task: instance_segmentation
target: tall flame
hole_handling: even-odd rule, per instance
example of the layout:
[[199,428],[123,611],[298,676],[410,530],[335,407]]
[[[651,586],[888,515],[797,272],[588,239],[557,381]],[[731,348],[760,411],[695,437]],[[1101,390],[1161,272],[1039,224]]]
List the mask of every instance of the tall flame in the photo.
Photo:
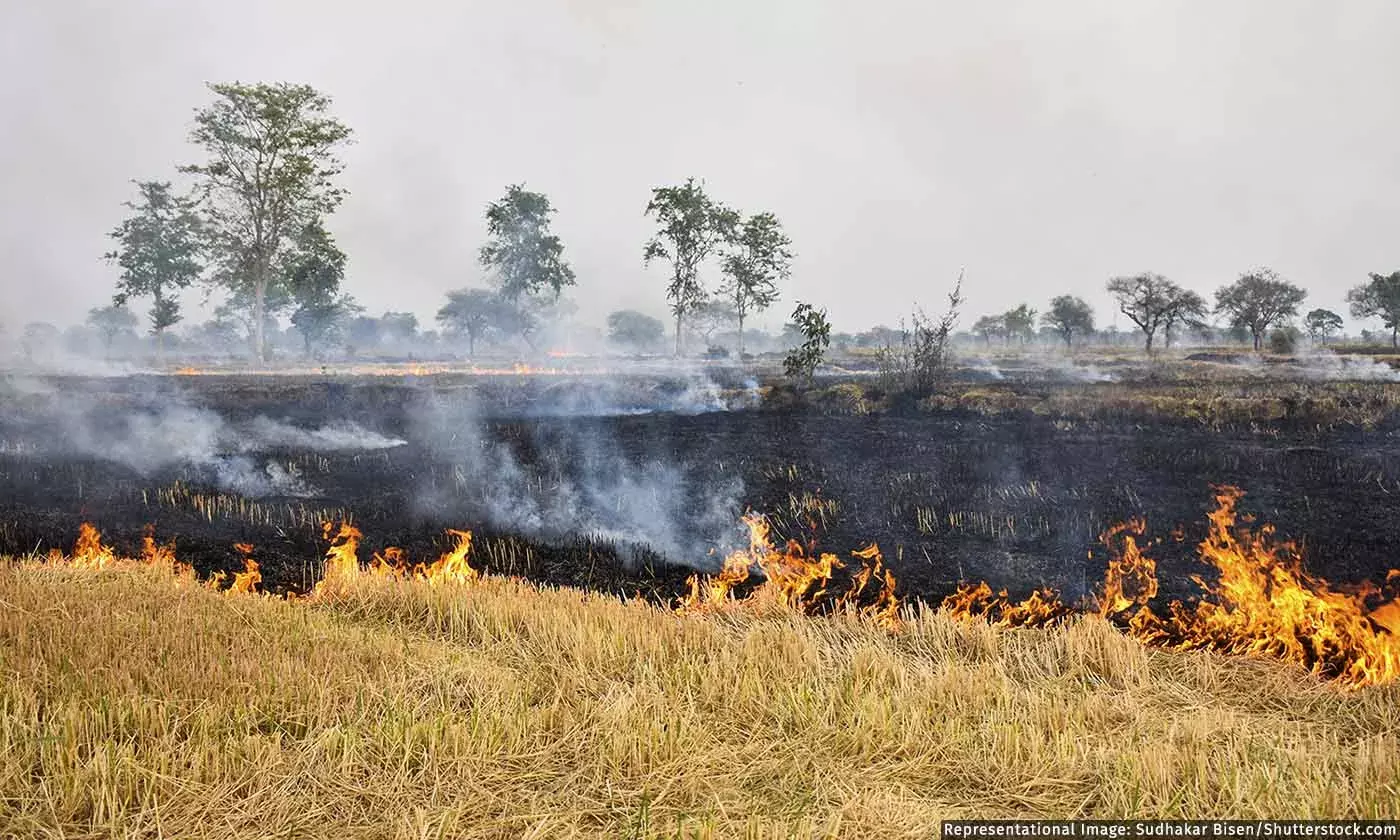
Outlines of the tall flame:
[[116,559],[113,549],[102,543],[100,532],[90,523],[82,522],[79,528],[79,534],[71,556],[73,564],[76,568],[104,569],[112,565]]
[[[1120,624],[1143,642],[1183,649],[1209,649],[1227,653],[1275,658],[1301,665],[1320,677],[1333,678],[1350,687],[1388,683],[1400,678],[1400,569],[1389,572],[1385,586],[1366,585],[1347,592],[1306,571],[1294,542],[1275,539],[1275,529],[1269,524],[1254,530],[1238,522],[1237,507],[1243,491],[1229,486],[1217,488],[1215,510],[1208,514],[1208,535],[1198,548],[1200,559],[1216,573],[1214,583],[1199,574],[1192,577],[1205,594],[1190,604],[1173,600],[1160,615],[1149,605],[1158,593],[1155,561],[1143,555],[1137,541],[1146,527],[1140,519],[1111,528],[1101,539],[1112,553],[1103,585],[1093,603],[1083,607]],[[1042,590],[1017,603],[984,584],[962,586],[942,604],[955,617],[981,616],[1002,626],[1037,626],[1071,613],[1052,590]]]

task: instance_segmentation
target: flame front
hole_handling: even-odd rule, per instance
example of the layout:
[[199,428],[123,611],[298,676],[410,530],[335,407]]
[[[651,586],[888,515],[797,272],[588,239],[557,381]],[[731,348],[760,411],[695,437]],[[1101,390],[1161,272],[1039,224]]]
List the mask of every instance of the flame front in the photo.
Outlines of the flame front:
[[[1199,558],[1215,572],[1214,583],[1199,575],[1192,577],[1205,594],[1191,603],[1171,601],[1163,615],[1155,613],[1149,603],[1158,593],[1156,562],[1142,554],[1138,541],[1146,528],[1141,519],[1113,527],[1100,538],[1112,554],[1102,588],[1086,609],[1125,627],[1130,634],[1147,643],[1182,649],[1208,649],[1233,654],[1270,657],[1301,665],[1320,677],[1332,678],[1349,687],[1389,683],[1400,677],[1400,570],[1391,570],[1384,586],[1366,585],[1346,592],[1307,572],[1294,543],[1275,539],[1275,529],[1267,524],[1256,531],[1238,522],[1237,505],[1244,493],[1235,487],[1220,487],[1216,494],[1217,507],[1208,516],[1208,537],[1198,546]],[[962,586],[942,603],[945,610],[958,617],[983,617],[1000,626],[1040,626],[1073,612],[1049,589],[1041,590],[1016,603],[982,583]]]
[[[749,533],[749,548],[733,551],[725,559],[720,572],[710,576],[692,575],[688,581],[688,591],[680,600],[676,611],[683,613],[715,611],[736,604],[735,589],[748,581],[756,566],[764,580],[742,600],[745,604],[778,606],[803,612],[815,612],[832,602],[837,608],[855,608],[884,626],[897,627],[899,604],[894,595],[895,579],[884,565],[878,547],[873,545],[854,554],[862,563],[861,569],[853,575],[850,589],[833,599],[828,598],[828,586],[835,570],[845,567],[835,554],[821,553],[814,556],[799,543],[790,539],[781,551],[772,545],[768,521],[762,515],[750,513],[742,519]],[[857,603],[877,579],[881,583],[873,605],[861,607]]]

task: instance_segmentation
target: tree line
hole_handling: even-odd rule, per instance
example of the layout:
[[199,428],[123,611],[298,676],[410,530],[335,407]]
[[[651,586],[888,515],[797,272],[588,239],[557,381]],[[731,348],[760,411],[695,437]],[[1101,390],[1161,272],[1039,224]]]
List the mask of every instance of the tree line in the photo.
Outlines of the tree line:
[[[267,358],[267,334],[284,315],[302,336],[306,351],[347,337],[364,309],[342,288],[348,260],[326,225],[345,197],[339,153],[352,138],[351,130],[330,113],[330,98],[307,85],[210,83],[213,101],[197,110],[189,139],[201,159],[177,168],[193,182],[183,195],[167,180],[136,181],[137,198],[124,204],[131,212],[110,235],[116,246],[104,256],[120,270],[112,307],[94,311],[92,323],[106,335],[128,323],[127,301],[148,297],[150,330],[162,348],[166,331],[181,320],[179,293],[197,282],[225,293],[215,317],[240,325],[257,359]],[[642,247],[641,264],[667,266],[665,293],[674,322],[675,353],[682,354],[686,327],[707,340],[718,328],[736,326],[740,354],[744,353],[745,322],[777,301],[779,284],[791,277],[792,243],[773,212],[743,213],[713,198],[693,177],[680,185],[654,188],[643,212],[657,227]],[[546,195],[515,183],[485,210],[487,242],[477,252],[487,285],[451,290],[435,317],[445,334],[465,340],[471,353],[482,338],[533,340],[541,324],[565,316],[573,309],[562,293],[578,283],[560,238],[550,230],[555,209]],[[1149,353],[1161,335],[1169,345],[1180,330],[1202,328],[1212,314],[1249,333],[1257,350],[1270,329],[1293,323],[1308,293],[1268,268],[1259,268],[1218,289],[1212,306],[1200,295],[1152,272],[1109,279],[1105,288],[1119,309],[1142,333]],[[1071,346],[1094,332],[1094,311],[1083,299],[1066,294],[1052,299],[1043,314],[1027,304],[976,320],[970,331],[983,340],[1029,341],[1039,325]],[[1347,293],[1351,313],[1357,318],[1380,318],[1400,347],[1400,273],[1376,274]],[[640,347],[660,342],[655,318],[628,309],[609,316],[608,331],[617,342]],[[1322,342],[1342,329],[1341,315],[1316,308],[1303,316],[1303,327]]]
[[[1196,292],[1183,288],[1164,276],[1150,272],[1111,278],[1105,288],[1120,310],[1143,334],[1145,349],[1151,352],[1159,335],[1169,344],[1181,329],[1208,330],[1211,315],[1221,319],[1232,328],[1247,332],[1256,351],[1262,349],[1270,329],[1289,326],[1299,314],[1308,292],[1278,275],[1273,269],[1261,268],[1244,273],[1235,281],[1216,289],[1213,306]],[[1053,298],[1044,314],[1025,303],[1003,313],[979,317],[970,328],[973,335],[990,344],[993,338],[1026,344],[1037,336],[1037,323],[1070,346],[1095,332],[1094,309],[1080,297],[1064,295]],[[1390,331],[1393,345],[1400,339],[1400,271],[1387,276],[1370,274],[1370,282],[1356,286],[1348,294],[1351,313],[1358,318],[1380,317]],[[1315,341],[1324,344],[1343,327],[1341,315],[1318,307],[1302,316],[1302,326]]]
[[[266,360],[268,334],[285,315],[304,338],[306,351],[340,339],[363,308],[342,289],[348,259],[326,227],[327,219],[343,201],[341,149],[351,140],[352,131],[330,113],[330,98],[305,84],[209,84],[213,102],[197,110],[189,139],[203,159],[177,169],[194,181],[190,192],[181,195],[167,180],[138,181],[136,200],[124,204],[131,212],[110,235],[116,246],[104,257],[120,270],[112,307],[94,310],[92,320],[104,330],[122,328],[130,317],[124,307],[133,297],[150,299],[150,330],[162,348],[166,331],[181,320],[179,293],[198,282],[225,293],[215,317],[240,323],[256,358]],[[765,211],[747,215],[710,197],[703,184],[689,178],[683,185],[654,188],[643,213],[657,225],[641,252],[643,266],[664,262],[670,268],[665,292],[675,323],[675,353],[683,352],[683,327],[691,321],[706,335],[728,322],[737,326],[742,354],[745,320],[776,302],[779,283],[791,276],[792,244],[775,214]],[[485,210],[487,240],[477,254],[488,285],[451,290],[435,318],[447,334],[465,340],[471,353],[484,337],[520,338],[530,344],[541,324],[572,310],[562,293],[578,281],[559,237],[550,230],[555,209],[546,195],[515,183]],[[651,337],[652,327],[639,312],[621,312],[610,318],[610,328],[621,341],[638,342]],[[703,271],[713,261],[722,280],[713,288],[706,283]]]

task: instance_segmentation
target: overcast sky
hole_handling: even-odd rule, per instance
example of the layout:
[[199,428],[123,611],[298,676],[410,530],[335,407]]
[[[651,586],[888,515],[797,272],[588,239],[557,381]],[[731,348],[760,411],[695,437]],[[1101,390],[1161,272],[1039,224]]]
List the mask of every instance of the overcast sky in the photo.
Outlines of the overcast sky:
[[787,226],[799,257],[772,327],[801,299],[829,308],[839,330],[894,322],[916,302],[936,310],[962,265],[967,267],[965,319],[1070,292],[1095,303],[1103,326],[1115,322],[1103,285],[1109,276],[1154,270],[1206,295],[1248,268],[1266,264],[1312,292],[1306,304],[1345,313],[1344,292],[1371,272],[1400,269],[1400,4],[1390,0],[1313,0],[933,2],[929,0],[616,0],[370,3],[255,0],[0,0],[0,319],[13,329],[33,318],[68,324],[108,298],[116,271],[99,260],[136,179],[173,179],[175,166],[199,159],[185,139],[208,80],[307,82],[327,92],[357,141],[344,154],[350,196],[330,224],[350,258],[347,287],[372,312],[411,310],[428,323],[447,290],[483,282],[474,255],[484,235],[483,207],[513,181],[547,193],[558,209],[555,225],[577,272],[581,316],[599,322],[616,307],[664,313],[664,269],[641,267],[649,189],[695,176],[719,199],[746,211],[773,210]]

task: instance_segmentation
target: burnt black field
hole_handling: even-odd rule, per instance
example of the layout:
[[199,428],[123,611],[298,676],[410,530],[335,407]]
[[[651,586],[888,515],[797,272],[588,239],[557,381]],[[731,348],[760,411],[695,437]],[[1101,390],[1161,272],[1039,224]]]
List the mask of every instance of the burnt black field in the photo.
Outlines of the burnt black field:
[[[468,528],[478,535],[472,563],[490,572],[664,600],[678,595],[694,568],[715,569],[719,554],[745,539],[737,518],[745,509],[768,514],[778,535],[844,555],[875,540],[898,578],[901,595],[937,602],[961,580],[985,579],[1019,594],[1045,584],[1073,597],[1089,592],[1104,572],[1098,535],[1114,523],[1140,515],[1157,538],[1164,596],[1188,595],[1214,484],[1235,484],[1247,492],[1241,508],[1301,543],[1308,568],[1338,582],[1376,578],[1397,564],[1392,547],[1400,543],[1400,459],[1392,429],[1282,425],[1211,429],[1174,419],[1074,420],[1028,411],[1000,414],[914,410],[843,416],[761,397],[754,384],[736,376],[706,379],[549,377],[217,377],[52,378],[10,384],[0,416],[0,555],[70,548],[80,522],[91,521],[119,549],[132,552],[148,523],[202,574],[241,567],[234,542],[252,542],[270,591],[302,590],[315,580],[325,546],[319,522],[349,516],[366,534],[360,557],[392,544],[429,559],[447,547],[444,528]],[[288,430],[334,430],[306,444]],[[372,447],[345,443],[361,431],[376,441]]]

